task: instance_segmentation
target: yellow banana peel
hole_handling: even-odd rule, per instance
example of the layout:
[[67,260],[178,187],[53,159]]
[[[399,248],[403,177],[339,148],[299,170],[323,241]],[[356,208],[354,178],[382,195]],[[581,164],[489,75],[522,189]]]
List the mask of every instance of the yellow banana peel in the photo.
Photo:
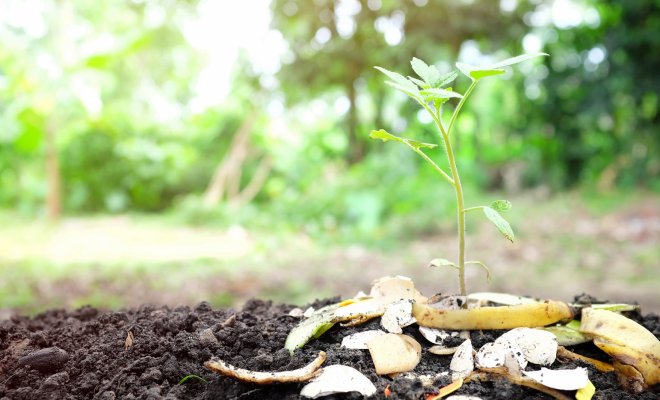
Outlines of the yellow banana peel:
[[506,329],[511,329],[519,327],[540,327],[549,325],[559,321],[573,319],[574,311],[567,303],[556,301],[547,301],[536,303],[494,307],[482,307],[470,309],[447,310],[434,308],[426,304],[414,303],[412,313],[420,326],[444,329],[461,330]]
[[660,341],[649,331],[641,325],[622,315],[611,311],[586,308],[582,310],[582,318],[580,331],[593,337],[595,345],[614,358],[613,364],[620,382],[626,389],[635,392],[640,392],[660,382]]

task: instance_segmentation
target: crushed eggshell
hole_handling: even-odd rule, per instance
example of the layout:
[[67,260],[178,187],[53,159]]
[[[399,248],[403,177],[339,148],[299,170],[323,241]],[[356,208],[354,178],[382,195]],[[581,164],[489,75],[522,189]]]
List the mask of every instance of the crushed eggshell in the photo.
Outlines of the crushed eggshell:
[[390,333],[376,337],[367,344],[377,375],[383,375],[395,373],[412,371],[417,365],[421,359],[421,346],[416,340],[409,336],[401,334],[395,334]]
[[[558,347],[557,338],[553,333],[538,329],[526,328],[523,327],[510,330],[499,337],[495,342],[507,342],[516,344],[521,349],[525,359],[529,362],[540,365],[550,365],[555,361]],[[523,369],[525,366],[521,364]]]
[[445,330],[438,329],[419,326],[419,330],[422,335],[430,342],[438,345],[442,344],[444,340],[450,337],[450,333]]
[[379,330],[368,330],[355,333],[344,337],[342,340],[341,346],[350,349],[368,349],[367,345],[370,341],[379,336],[386,334],[386,332]]
[[314,313],[315,309],[313,307],[309,307],[304,311],[303,315],[305,318],[309,318]]
[[391,333],[402,333],[402,327],[408,326],[412,324],[416,321],[414,317],[412,317],[412,302],[409,300],[400,300],[387,306],[381,318],[381,326],[387,331]]
[[476,293],[472,293],[467,295],[468,301],[500,304],[509,306],[514,305],[529,304],[538,303],[539,301],[532,298],[505,293],[489,292],[480,292]]
[[375,281],[370,292],[370,296],[384,305],[392,303],[401,300],[412,300],[418,303],[424,303],[428,300],[416,290],[413,282],[410,278],[403,276],[386,276]]
[[[477,353],[477,364],[482,367],[494,367],[505,366],[513,372],[520,369],[523,369],[527,366],[528,362],[524,355],[522,350],[515,341],[509,341],[506,337],[503,339],[498,338],[493,342],[484,344]],[[512,359],[516,362],[517,366],[512,365]]]
[[297,307],[295,308],[294,308],[287,314],[290,316],[298,318],[302,318],[304,315],[304,313],[302,309]]
[[457,351],[458,347],[446,347],[442,345],[436,345],[429,347],[427,350],[431,353],[437,355],[451,355],[455,353]]
[[454,381],[468,376],[474,369],[473,348],[471,340],[467,339],[459,346],[454,354],[450,363],[450,370],[452,373],[452,380]]
[[554,370],[543,368],[539,371],[521,371],[524,375],[547,387],[559,390],[577,390],[583,388],[589,384],[587,369],[583,367],[578,367],[574,369]]
[[357,392],[366,397],[373,395],[377,390],[373,383],[364,375],[354,368],[342,365],[331,365],[322,369],[321,374],[313,379],[302,388],[300,395],[307,398],[316,398],[338,393]]
[[500,367],[504,365],[505,358],[505,354],[508,349],[504,348],[501,343],[490,342],[485,344],[480,348],[475,357],[475,362],[478,367],[483,368],[495,368]]

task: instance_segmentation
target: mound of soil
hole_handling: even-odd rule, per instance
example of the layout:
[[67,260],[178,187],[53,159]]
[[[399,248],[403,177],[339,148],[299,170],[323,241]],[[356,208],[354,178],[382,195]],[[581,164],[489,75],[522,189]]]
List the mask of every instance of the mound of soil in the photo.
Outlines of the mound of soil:
[[[401,376],[394,378],[376,375],[368,352],[364,350],[348,350],[340,347],[341,339],[346,335],[361,330],[378,328],[377,320],[356,328],[335,327],[291,356],[283,347],[286,335],[300,320],[287,314],[294,306],[252,299],[241,310],[223,309],[214,310],[205,302],[193,308],[185,307],[170,308],[145,306],[137,309],[102,313],[89,306],[70,312],[59,310],[49,311],[32,318],[18,316],[0,322],[0,400],[47,399],[298,399],[302,384],[287,384],[259,386],[216,375],[202,366],[204,362],[216,356],[234,365],[252,370],[279,371],[300,368],[314,359],[321,349],[329,355],[325,365],[342,364],[357,368],[377,386],[376,398],[384,398],[386,386],[393,392],[388,399],[420,399],[451,382],[447,376],[436,378],[430,387],[424,386],[420,380]],[[466,384],[454,394],[473,395],[484,399],[541,399],[549,397],[533,390],[498,381]],[[631,395],[621,390],[613,373],[599,373],[589,367],[589,375],[597,390],[594,399],[628,399]],[[433,376],[448,369],[450,357],[425,353],[414,374]],[[660,336],[660,321],[656,315],[634,315],[635,319],[656,335]],[[495,339],[501,332],[473,331],[471,335],[475,348]],[[574,350],[582,354],[603,358],[603,354],[590,344],[578,346]],[[403,330],[427,347],[429,346],[414,326]],[[640,394],[636,399],[659,399],[657,391]],[[358,393],[325,397],[329,399],[362,398]],[[316,301],[312,306],[319,307],[337,300]],[[180,383],[183,377],[197,375]]]

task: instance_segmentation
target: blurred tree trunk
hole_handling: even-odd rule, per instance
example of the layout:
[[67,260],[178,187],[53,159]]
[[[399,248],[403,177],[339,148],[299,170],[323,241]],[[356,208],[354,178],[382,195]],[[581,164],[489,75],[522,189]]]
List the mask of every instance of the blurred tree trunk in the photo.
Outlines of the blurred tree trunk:
[[217,205],[224,197],[229,204],[236,206],[248,203],[257,195],[267,180],[272,167],[272,159],[267,155],[262,158],[258,165],[254,174],[245,187],[241,188],[244,166],[246,162],[255,152],[251,151],[249,139],[257,117],[257,113],[251,113],[243,122],[237,131],[226,155],[220,162],[204,194],[204,206],[209,207]]
[[365,147],[364,140],[362,140],[358,137],[357,126],[358,122],[357,113],[355,82],[356,81],[352,80],[347,84],[347,96],[349,101],[349,105],[347,121],[349,141],[348,158],[349,165],[355,164],[359,162],[364,158],[365,152]]
[[[56,133],[60,124],[60,117],[57,113],[57,109],[53,107],[48,113],[45,131],[45,153],[46,157],[45,164],[47,181],[46,208],[48,220],[55,221],[60,218],[62,198],[61,187],[61,175],[59,159],[59,153],[57,147]],[[73,17],[73,8],[70,0],[58,0],[57,3],[55,19],[52,28],[53,56],[63,68],[71,64],[73,56],[72,44],[69,38],[69,30],[72,25]],[[67,76],[62,76],[54,85],[65,85]]]
[[218,204],[225,194],[228,186],[231,188],[236,186],[236,173],[240,174],[240,168],[247,153],[247,148],[249,141],[249,136],[253,128],[256,118],[256,114],[252,113],[245,119],[240,127],[237,131],[230,146],[227,154],[220,162],[204,194],[204,204],[208,207]]
[[52,221],[58,220],[61,215],[61,177],[59,165],[59,158],[55,138],[55,129],[50,122],[46,128],[45,137],[46,166],[47,184],[46,204],[47,218]]

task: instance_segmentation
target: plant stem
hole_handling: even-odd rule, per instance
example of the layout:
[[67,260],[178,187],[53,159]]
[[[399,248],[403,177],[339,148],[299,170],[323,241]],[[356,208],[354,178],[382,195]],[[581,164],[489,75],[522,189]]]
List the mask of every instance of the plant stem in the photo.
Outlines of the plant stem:
[[442,126],[440,115],[435,115],[431,113],[442,136],[444,143],[454,183],[455,194],[456,192],[459,243],[458,268],[460,296],[467,296],[465,281],[465,209],[463,191],[456,163],[455,157],[450,140],[450,133],[460,111],[464,104],[476,85],[477,81],[473,80],[451,116],[447,130]]
[[467,294],[465,283],[465,211],[463,192],[461,183],[456,164],[455,158],[448,134],[442,130],[443,139],[446,147],[448,160],[453,178],[457,203],[458,219],[459,247],[458,264],[459,286],[461,296],[466,296]]
[[464,213],[471,212],[471,211],[475,211],[484,209],[484,206],[476,206],[474,207],[466,208],[464,209]]

